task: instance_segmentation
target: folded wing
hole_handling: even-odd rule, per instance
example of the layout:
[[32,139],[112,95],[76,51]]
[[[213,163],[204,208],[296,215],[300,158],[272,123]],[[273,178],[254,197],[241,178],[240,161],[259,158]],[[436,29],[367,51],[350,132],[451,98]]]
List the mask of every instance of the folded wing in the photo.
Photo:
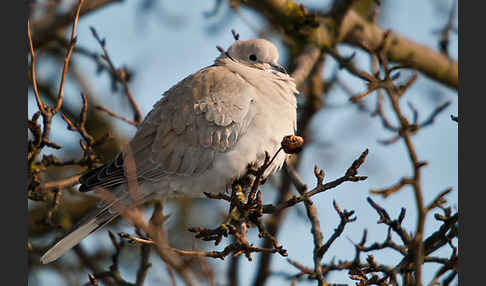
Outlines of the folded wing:
[[[135,136],[127,147],[131,148],[131,152],[134,156],[139,181],[150,180],[159,180],[168,175],[177,176],[196,176],[206,171],[212,166],[215,156],[218,152],[226,152],[234,147],[241,136],[245,134],[256,113],[254,103],[255,89],[241,77],[222,66],[210,66],[186,78],[167,91],[161,100],[156,103],[139,128]],[[122,153],[113,160],[102,166],[87,173],[80,178],[80,191],[88,191],[96,187],[111,188],[126,182]]]

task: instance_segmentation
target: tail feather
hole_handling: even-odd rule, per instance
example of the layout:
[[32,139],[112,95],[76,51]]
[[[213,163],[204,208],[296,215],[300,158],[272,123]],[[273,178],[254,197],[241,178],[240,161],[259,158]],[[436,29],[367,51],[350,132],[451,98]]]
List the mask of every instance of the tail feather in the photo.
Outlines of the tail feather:
[[51,262],[57,259],[67,251],[78,244],[83,239],[104,226],[117,217],[119,213],[111,208],[112,204],[107,205],[97,206],[92,210],[66,235],[46,252],[41,258],[41,263],[46,264]]
[[78,244],[80,241],[92,233],[98,230],[113,220],[129,207],[135,206],[147,200],[152,194],[152,192],[132,194],[126,192],[124,187],[117,187],[109,191],[114,196],[111,201],[107,199],[99,201],[96,206],[92,209],[72,228],[70,232],[66,235],[46,252],[41,258],[41,263],[46,264],[55,260],[65,253],[67,251]]

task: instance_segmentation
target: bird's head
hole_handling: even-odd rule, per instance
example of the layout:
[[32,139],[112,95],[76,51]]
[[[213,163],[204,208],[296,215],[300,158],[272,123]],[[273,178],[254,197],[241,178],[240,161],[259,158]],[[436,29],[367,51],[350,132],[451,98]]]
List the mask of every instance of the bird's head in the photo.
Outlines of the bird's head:
[[279,55],[278,51],[275,45],[269,41],[264,39],[255,39],[246,41],[238,40],[235,41],[224,54],[227,57],[234,61],[247,66],[260,69],[262,70],[275,71],[286,74],[285,69],[278,63]]

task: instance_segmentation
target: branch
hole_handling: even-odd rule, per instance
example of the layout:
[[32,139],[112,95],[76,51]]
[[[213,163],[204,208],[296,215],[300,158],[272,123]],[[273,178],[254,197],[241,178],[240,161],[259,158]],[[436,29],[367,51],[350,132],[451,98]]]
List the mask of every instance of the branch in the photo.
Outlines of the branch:
[[143,118],[139,107],[135,100],[131,91],[128,85],[128,75],[125,69],[116,69],[110,57],[106,48],[106,43],[105,39],[101,39],[96,31],[93,27],[89,27],[93,35],[102,48],[103,52],[102,58],[107,62],[110,68],[112,74],[116,80],[122,84],[126,96],[134,113],[134,117],[133,121],[128,120],[117,114],[113,112],[110,112],[107,108],[97,107],[97,108],[105,111],[109,114],[116,117],[121,119],[137,127],[141,122]]
[[[72,23],[77,10],[73,8],[73,10],[63,15],[56,17],[49,17],[42,19],[34,24],[35,26],[34,37],[33,42],[35,47],[41,47],[57,37],[57,31],[66,27]],[[79,12],[79,16],[83,16],[96,11],[110,4],[118,2],[122,2],[124,0],[90,0],[85,4]]]
[[312,69],[316,63],[321,53],[320,53],[319,49],[313,46],[308,46],[303,49],[302,53],[295,59],[296,69],[292,72],[291,76],[295,81],[297,86],[300,86],[309,75],[311,73]]
[[[353,10],[349,10],[344,17],[338,33],[332,32],[332,27],[336,27],[336,21],[331,16],[319,17],[309,12],[302,6],[292,1],[276,0],[248,0],[241,3],[263,14],[273,26],[283,29],[286,35],[298,41],[324,49],[331,49],[340,43],[345,43],[362,49],[364,44],[374,48],[380,45],[385,31],[376,25],[367,21],[361,17]],[[407,64],[434,80],[454,89],[458,89],[458,63],[422,44],[417,43],[395,33],[391,33],[387,45],[386,57],[391,61],[403,64]]]
[[[334,188],[345,182],[356,182],[368,179],[366,176],[356,176],[358,172],[358,168],[363,164],[368,152],[367,148],[360,156],[358,159],[356,159],[343,176],[337,179],[327,183],[323,184],[324,175],[324,171],[315,166],[315,175],[318,179],[317,186],[310,191],[304,194],[306,195],[294,196],[286,200],[281,202],[275,206],[271,205],[263,205],[263,213],[279,213],[283,210],[292,206],[298,203],[305,201],[305,199]],[[287,173],[292,177],[292,171]]]

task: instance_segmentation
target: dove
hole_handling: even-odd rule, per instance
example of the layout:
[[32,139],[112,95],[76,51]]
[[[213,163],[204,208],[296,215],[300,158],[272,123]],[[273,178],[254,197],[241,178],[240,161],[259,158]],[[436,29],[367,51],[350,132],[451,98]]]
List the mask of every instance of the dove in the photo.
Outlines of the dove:
[[[141,123],[132,139],[113,160],[81,176],[79,191],[84,192],[99,189],[108,190],[114,199],[110,201],[100,200],[71,231],[49,249],[41,258],[43,264],[54,261],[90,234],[105,226],[128,207],[133,207],[149,200],[180,196],[202,197],[203,192],[225,192],[235,180],[246,174],[249,164],[263,165],[265,153],[276,154],[283,137],[294,134],[296,129],[296,97],[298,93],[294,80],[278,62],[279,54],[275,45],[264,39],[237,40],[225,51],[221,49],[221,53],[215,60],[213,65],[204,68],[188,76],[166,91]],[[123,167],[128,155],[132,157],[139,190],[135,198],[128,192],[127,170]],[[262,176],[265,178],[278,171],[285,161],[287,154],[280,151]]]

